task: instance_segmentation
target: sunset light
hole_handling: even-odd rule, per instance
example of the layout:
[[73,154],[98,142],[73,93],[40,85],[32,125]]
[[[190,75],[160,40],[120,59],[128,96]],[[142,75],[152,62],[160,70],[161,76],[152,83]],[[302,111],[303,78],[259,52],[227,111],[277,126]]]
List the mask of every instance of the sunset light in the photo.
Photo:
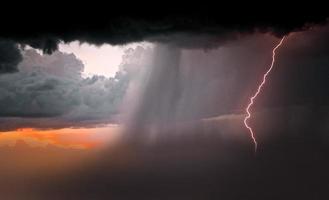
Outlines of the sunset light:
[[119,127],[116,125],[108,125],[108,126],[92,128],[75,128],[53,129],[46,130],[30,128],[20,128],[14,131],[2,132],[0,135],[0,146],[14,146],[18,140],[23,141],[32,147],[44,147],[48,145],[62,148],[85,149],[89,149],[100,148],[117,140],[119,136]]

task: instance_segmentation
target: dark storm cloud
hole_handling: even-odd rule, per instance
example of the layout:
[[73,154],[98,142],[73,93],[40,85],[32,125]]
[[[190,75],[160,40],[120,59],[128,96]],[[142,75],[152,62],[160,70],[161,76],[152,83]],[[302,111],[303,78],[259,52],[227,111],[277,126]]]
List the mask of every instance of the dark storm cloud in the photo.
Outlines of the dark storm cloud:
[[20,61],[22,61],[22,56],[17,44],[16,45],[13,41],[1,40],[0,38],[0,75],[1,73],[16,72],[17,70],[17,66]]
[[[158,42],[185,48],[214,48],[230,40],[236,39],[248,33],[261,32],[268,32],[280,37],[291,32],[305,30],[314,25],[326,23],[328,15],[317,13],[313,16],[308,10],[307,14],[300,10],[296,13],[290,13],[290,11],[285,14],[281,11],[279,15],[271,12],[253,12],[251,10],[240,13],[241,17],[235,16],[235,14],[227,14],[219,10],[206,8],[208,9],[192,11],[185,13],[180,9],[161,12],[152,12],[148,11],[149,14],[144,14],[133,12],[128,12],[124,14],[109,14],[107,10],[85,15],[81,15],[81,13],[69,12],[62,10],[59,15],[55,14],[43,13],[42,9],[35,12],[31,11],[25,16],[18,17],[10,21],[4,20],[0,34],[0,37],[24,45],[29,45],[34,48],[41,49],[45,53],[49,54],[58,49],[58,44],[62,41],[66,42],[79,41],[99,45],[106,43],[116,45],[142,41]],[[0,72],[6,72],[15,71],[17,64],[20,60],[20,56],[16,47],[11,44],[11,48],[6,47],[6,55],[2,53],[0,59],[1,67]],[[44,22],[38,19],[47,16]],[[5,55],[5,61],[2,55]],[[0,16],[1,19],[6,17]]]
[[[209,48],[220,45],[227,40],[236,38],[245,33],[252,33],[256,31],[263,32],[270,32],[277,36],[281,36],[293,31],[303,30],[314,24],[321,24],[325,22],[327,15],[318,13],[316,15],[306,14],[298,9],[298,13],[285,13],[281,12],[277,14],[261,11],[253,12],[250,10],[239,13],[239,17],[236,12],[227,14],[220,9],[216,9],[217,6],[211,9],[197,10],[195,11],[189,10],[185,13],[177,8],[177,12],[170,10],[156,12],[151,10],[147,12],[140,11],[131,12],[127,11],[121,14],[114,14],[112,9],[110,13],[106,10],[100,10],[92,14],[86,14],[76,13],[71,10],[68,12],[62,9],[60,14],[56,15],[43,13],[45,14],[29,12],[27,22],[20,20],[18,21],[4,22],[0,36],[24,44],[28,44],[32,47],[42,49],[44,52],[49,53],[57,49],[58,44],[61,40],[67,42],[78,40],[82,42],[86,42],[98,45],[105,43],[116,45],[117,44],[125,44],[130,42],[147,41],[159,42],[176,45],[180,47],[191,48]],[[44,23],[35,19],[46,16]]]
[[282,48],[278,51],[276,67],[271,74],[270,83],[266,88],[258,100],[257,106],[262,107],[271,107],[287,105],[306,105],[315,107],[327,106],[329,101],[329,94],[327,91],[329,72],[329,40],[328,36],[329,32],[329,26],[325,26],[323,27],[315,28],[306,32],[293,34],[287,38]]

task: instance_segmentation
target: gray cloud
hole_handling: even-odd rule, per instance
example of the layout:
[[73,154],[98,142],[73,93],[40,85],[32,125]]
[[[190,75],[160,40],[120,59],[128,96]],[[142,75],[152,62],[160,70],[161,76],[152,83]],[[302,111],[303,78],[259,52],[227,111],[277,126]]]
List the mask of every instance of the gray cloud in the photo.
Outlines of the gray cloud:
[[19,49],[17,43],[16,45],[13,41],[1,40],[0,41],[0,74],[3,73],[13,72],[17,71],[17,67],[18,63],[22,60],[22,56]]
[[24,59],[20,62],[18,67],[21,72],[26,72],[37,71],[58,77],[64,77],[68,78],[77,79],[81,78],[81,74],[84,68],[83,63],[73,54],[68,54],[57,51],[50,55],[44,54],[43,56],[33,49],[29,49],[22,51]]
[[[137,73],[141,65],[136,63],[145,51],[141,46],[136,49],[128,49],[119,68],[121,69],[116,73],[115,77],[108,78],[101,76],[96,76],[85,78],[81,78],[81,73],[84,67],[81,61],[76,58],[73,54],[68,54],[60,52],[55,52],[51,55],[41,55],[32,49],[27,50],[23,52],[24,59],[19,65],[19,72],[0,75],[0,121],[2,129],[6,130],[23,126],[33,126],[43,128],[47,128],[73,126],[90,126],[90,124],[113,122],[118,120],[119,111],[132,76]],[[45,123],[37,123],[38,120]],[[35,118],[39,120],[31,119]]]

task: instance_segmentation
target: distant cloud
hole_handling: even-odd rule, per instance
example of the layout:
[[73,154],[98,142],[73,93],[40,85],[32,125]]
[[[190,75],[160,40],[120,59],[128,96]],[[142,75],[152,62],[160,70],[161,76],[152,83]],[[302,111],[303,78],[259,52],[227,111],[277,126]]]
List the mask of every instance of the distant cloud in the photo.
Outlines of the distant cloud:
[[3,73],[14,72],[18,71],[17,66],[21,60],[22,62],[22,56],[19,49],[17,44],[16,44],[12,41],[4,40],[0,40],[0,74]]
[[[101,76],[95,76],[87,78],[81,77],[81,73],[84,67],[81,61],[74,56],[76,55],[59,52],[55,52],[51,55],[41,55],[32,49],[27,50],[23,52],[23,60],[18,66],[19,72],[0,75],[0,123],[3,130],[11,130],[19,127],[31,125],[35,127],[46,128],[74,126],[91,126],[89,124],[106,123],[115,121],[117,117],[127,89],[133,73],[141,66],[134,61],[139,59],[133,58],[146,52],[141,46],[134,49],[128,49],[125,53],[125,55],[114,78],[108,78]],[[42,120],[49,118],[54,120]],[[37,118],[39,122],[32,119]]]

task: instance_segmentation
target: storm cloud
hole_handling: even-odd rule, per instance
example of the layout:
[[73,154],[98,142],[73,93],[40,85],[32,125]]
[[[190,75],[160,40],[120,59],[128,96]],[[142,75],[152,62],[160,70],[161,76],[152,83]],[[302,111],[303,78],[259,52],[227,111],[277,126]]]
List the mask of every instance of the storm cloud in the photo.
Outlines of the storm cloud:
[[[158,11],[150,10],[146,12],[140,10],[132,12],[128,10],[120,14],[115,13],[113,9],[109,12],[97,6],[97,13],[82,15],[83,10],[76,9],[62,9],[60,14],[53,14],[43,13],[42,9],[37,12],[29,12],[26,23],[14,20],[10,22],[4,21],[0,37],[6,38],[22,44],[27,44],[35,48],[41,49],[46,53],[50,53],[58,48],[58,45],[60,41],[69,42],[79,40],[79,41],[99,45],[105,43],[115,45],[142,41],[159,42],[185,48],[208,48],[215,47],[226,42],[226,41],[238,38],[245,34],[257,32],[268,32],[280,37],[291,32],[305,30],[315,24],[325,24],[328,15],[318,13],[314,15],[305,14],[304,10],[295,10],[292,14],[290,10],[286,13],[281,10],[280,15],[253,9],[251,10],[247,9],[239,14],[244,17],[235,16],[236,13],[227,14],[215,6],[194,10],[176,8],[162,11],[158,6]],[[40,22],[35,23],[34,20],[43,16],[45,17],[45,23]],[[75,16],[74,20],[69,20],[71,16]],[[73,10],[80,10],[75,14]]]
[[[82,15],[83,10],[75,9],[62,9],[59,15],[57,10],[50,14],[51,6],[44,10],[29,11],[28,17],[24,16],[18,17],[9,21],[4,20],[1,29],[0,38],[11,43],[0,44],[0,48],[6,48],[5,60],[3,56],[0,59],[1,68],[0,72],[11,72],[17,70],[17,65],[21,57],[15,44],[19,44],[23,46],[28,45],[34,48],[42,50],[45,53],[50,54],[58,49],[58,45],[62,42],[67,43],[77,41],[98,45],[106,44],[117,45],[144,41],[160,43],[175,46],[179,48],[198,49],[211,49],[253,33],[270,33],[278,37],[294,32],[306,30],[316,25],[323,25],[327,23],[328,15],[317,13],[314,15],[309,14],[309,10],[305,11],[301,9],[285,12],[280,7],[280,14],[274,14],[271,12],[260,12],[260,10],[248,9],[244,11],[239,11],[242,17],[237,17],[234,13],[228,14],[211,6],[194,10],[182,11],[186,9],[164,9],[162,12],[159,7],[157,12],[152,11],[142,12],[142,10],[131,12],[127,10],[123,13],[118,14],[112,9],[109,15],[108,10],[97,7],[97,13]],[[36,19],[44,18],[45,23]],[[75,16],[74,21],[70,16]],[[7,18],[1,15],[0,18]],[[89,12],[89,8],[84,12]],[[76,13],[72,11],[80,10]],[[16,15],[20,15],[18,11]]]
[[22,56],[17,44],[12,41],[2,40],[0,38],[0,74],[3,73],[14,72],[18,71],[17,66],[22,60]]
[[58,127],[87,126],[118,121],[119,112],[132,76],[141,68],[141,64],[138,64],[138,60],[146,51],[141,46],[134,49],[128,49],[119,67],[119,70],[114,77],[107,78],[103,76],[96,75],[92,77],[83,78],[81,75],[84,67],[83,63],[73,54],[69,54],[56,51],[51,55],[37,53],[35,49],[30,49],[23,51],[23,60],[18,67],[19,71],[15,73],[0,75],[0,121],[2,130],[9,130],[21,127],[51,128]]

